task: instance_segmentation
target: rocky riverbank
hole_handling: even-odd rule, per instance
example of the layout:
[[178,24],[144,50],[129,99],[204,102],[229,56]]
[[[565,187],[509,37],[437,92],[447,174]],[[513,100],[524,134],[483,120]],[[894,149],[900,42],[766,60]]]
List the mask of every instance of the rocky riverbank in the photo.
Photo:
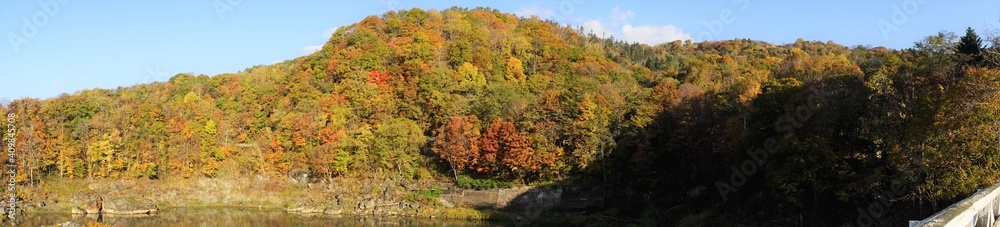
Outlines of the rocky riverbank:
[[110,215],[155,215],[159,209],[150,199],[122,198],[116,198],[110,199],[106,203],[104,197],[99,197],[99,198],[92,200],[86,204],[85,209],[75,205],[71,207],[71,213],[76,214],[87,214]]
[[431,180],[405,182],[383,181],[361,181],[350,179],[333,179],[315,183],[306,183],[282,177],[255,176],[246,178],[224,179],[131,180],[105,181],[67,180],[27,187],[22,208],[29,212],[68,212],[82,214],[123,215],[155,215],[161,208],[176,207],[232,206],[282,208],[290,213],[308,215],[356,215],[401,216],[470,219],[532,219],[551,212],[575,212],[605,208],[605,191],[600,189],[572,187],[520,187],[507,189],[475,190],[455,188],[452,184]]

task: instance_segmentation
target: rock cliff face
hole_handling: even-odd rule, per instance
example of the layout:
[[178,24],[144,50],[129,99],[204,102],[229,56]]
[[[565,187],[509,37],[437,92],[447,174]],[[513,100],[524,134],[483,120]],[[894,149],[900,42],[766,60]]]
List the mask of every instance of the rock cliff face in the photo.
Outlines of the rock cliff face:
[[447,191],[441,197],[442,202],[456,206],[461,206],[480,209],[494,209],[534,215],[544,212],[572,212],[601,209],[605,207],[606,191],[600,188],[560,187],[530,187],[526,186],[508,189],[473,190],[463,189],[456,189]]
[[[560,187],[526,187],[506,189],[474,190],[452,188],[446,189],[437,201],[447,207],[464,207],[478,209],[498,210],[534,216],[547,212],[576,212],[592,210],[599,210],[605,208],[606,191],[598,188]],[[366,198],[355,199],[349,198],[335,198],[329,201],[311,203],[307,202],[300,202],[286,209],[287,212],[305,214],[344,214],[367,215],[396,215],[417,216],[421,208],[419,203],[410,202],[389,196],[390,197]]]
[[366,198],[358,201],[345,198],[334,198],[328,201],[316,202],[299,202],[285,210],[290,213],[309,214],[320,214],[337,215],[342,214],[365,215],[396,216],[394,215],[413,216],[418,216],[419,203],[403,201],[391,198]]

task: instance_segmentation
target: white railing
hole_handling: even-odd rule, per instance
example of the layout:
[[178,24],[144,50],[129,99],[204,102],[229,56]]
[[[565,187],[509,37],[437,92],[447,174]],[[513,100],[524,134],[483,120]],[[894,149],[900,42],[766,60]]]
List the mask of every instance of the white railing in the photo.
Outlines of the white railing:
[[921,221],[910,221],[910,227],[921,226],[970,227],[1000,227],[1000,182],[986,189],[982,190],[963,200],[950,206],[944,210],[937,213]]

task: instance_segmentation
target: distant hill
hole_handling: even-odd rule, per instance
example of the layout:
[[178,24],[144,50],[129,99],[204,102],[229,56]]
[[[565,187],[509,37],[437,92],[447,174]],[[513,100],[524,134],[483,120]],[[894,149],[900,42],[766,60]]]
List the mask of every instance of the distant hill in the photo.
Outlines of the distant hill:
[[[394,11],[339,28],[320,51],[292,60],[214,76],[178,74],[168,81],[114,89],[92,89],[44,100],[20,99],[0,111],[18,113],[19,185],[61,178],[128,179],[162,179],[307,173],[310,181],[338,178],[395,180],[438,179],[473,188],[557,184],[612,188],[611,208],[603,213],[617,218],[661,225],[703,224],[708,225],[844,225],[863,215],[894,222],[924,217],[1000,177],[996,121],[1000,113],[1000,69],[988,63],[971,63],[942,39],[928,39],[913,49],[895,50],[799,40],[792,44],[776,45],[753,40],[677,41],[651,46],[584,34],[581,28],[485,9],[453,8],[441,11],[417,9]],[[906,190],[893,194],[884,211],[869,211],[869,206],[900,185]]]

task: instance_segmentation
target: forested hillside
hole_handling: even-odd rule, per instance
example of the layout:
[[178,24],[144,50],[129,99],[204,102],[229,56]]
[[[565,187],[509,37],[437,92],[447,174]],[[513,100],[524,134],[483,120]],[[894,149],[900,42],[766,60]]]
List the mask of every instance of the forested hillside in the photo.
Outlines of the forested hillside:
[[56,178],[131,179],[209,178],[271,174],[309,173],[312,181],[342,178],[404,181],[431,178],[476,188],[548,184],[570,184],[609,188],[615,198],[606,214],[619,218],[672,225],[689,223],[780,225],[807,223],[834,225],[850,223],[873,203],[890,201],[878,219],[893,220],[919,219],[1000,179],[1000,142],[997,135],[1000,116],[1000,65],[996,36],[981,42],[970,28],[961,39],[948,31],[932,35],[903,51],[876,47],[847,47],[831,42],[800,41],[779,45],[749,40],[707,41],[676,41],[651,47],[583,33],[583,29],[487,9],[454,8],[442,11],[416,9],[390,12],[338,29],[319,52],[288,61],[215,76],[179,74],[166,81],[112,89],[92,89],[43,100],[27,98],[14,101],[0,111],[18,114],[18,184],[31,184]]

